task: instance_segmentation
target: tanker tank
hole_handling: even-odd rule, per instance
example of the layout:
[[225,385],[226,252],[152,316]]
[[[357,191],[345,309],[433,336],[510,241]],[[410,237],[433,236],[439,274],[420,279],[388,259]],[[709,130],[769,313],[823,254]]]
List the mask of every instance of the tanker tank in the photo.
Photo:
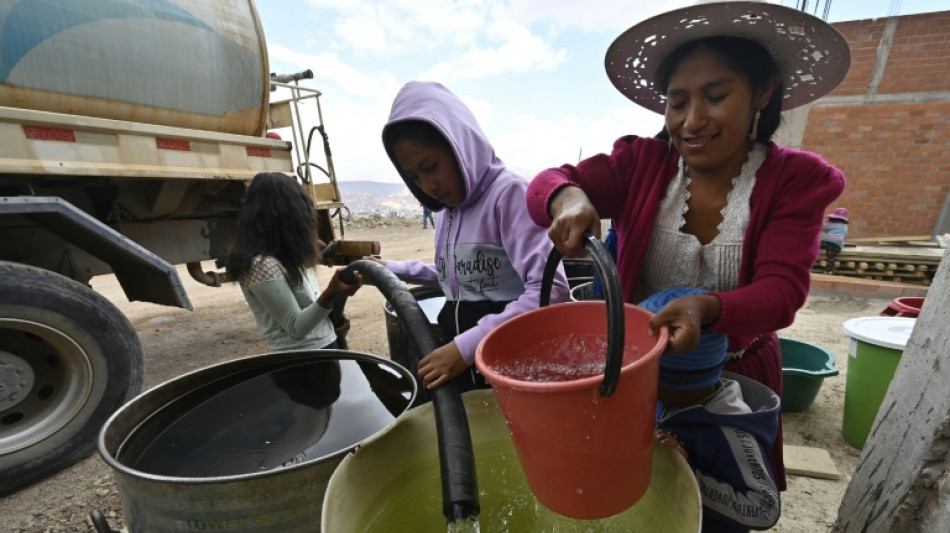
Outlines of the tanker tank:
[[56,2],[24,1],[0,3],[0,106],[21,108],[243,135],[263,135],[269,96],[269,82],[266,46],[258,15],[251,0],[133,0],[122,2],[111,0],[60,0]]

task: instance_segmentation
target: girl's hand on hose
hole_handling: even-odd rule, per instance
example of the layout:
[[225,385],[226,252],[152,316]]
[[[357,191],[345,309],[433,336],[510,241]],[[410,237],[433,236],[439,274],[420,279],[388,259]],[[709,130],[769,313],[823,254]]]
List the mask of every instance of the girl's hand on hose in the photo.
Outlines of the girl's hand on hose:
[[600,219],[596,210],[590,202],[586,195],[580,188],[573,186],[567,186],[558,191],[551,201],[549,209],[552,219],[548,234],[556,249],[565,257],[583,257],[587,255],[584,245],[583,235],[585,231],[589,231],[596,237],[600,238]]
[[[387,266],[387,260],[382,259],[379,257],[370,255],[372,256],[365,256],[361,258],[364,260],[373,261],[385,267]],[[368,285],[374,285],[373,280],[364,280],[363,282]]]
[[348,333],[350,329],[351,323],[349,317],[344,311],[341,316],[342,318],[339,325],[334,326],[334,330],[338,338],[344,339]]
[[655,336],[661,326],[666,325],[669,331],[669,336],[665,354],[674,354],[694,350],[698,345],[701,328],[710,325],[718,319],[721,308],[720,300],[714,295],[703,294],[699,295],[685,296],[672,301],[652,317],[649,323],[651,335]]
[[468,367],[454,341],[434,350],[419,362],[418,373],[427,389],[433,389],[443,385],[466,370]]
[[344,268],[337,268],[334,272],[326,288],[318,298],[318,303],[321,307],[330,308],[335,300],[339,297],[343,296],[348,297],[353,295],[363,286],[363,279],[359,272],[353,272],[354,276],[356,280],[356,284],[349,284],[345,282],[341,278]]

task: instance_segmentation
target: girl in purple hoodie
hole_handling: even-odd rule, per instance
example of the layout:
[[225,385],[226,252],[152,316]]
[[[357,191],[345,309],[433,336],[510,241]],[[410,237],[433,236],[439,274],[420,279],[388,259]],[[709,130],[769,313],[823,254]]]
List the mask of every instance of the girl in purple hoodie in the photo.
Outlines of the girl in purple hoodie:
[[[527,181],[509,171],[497,156],[474,116],[458,97],[437,82],[409,82],[398,92],[382,134],[385,149],[403,180],[420,203],[437,213],[434,262],[389,260],[383,263],[404,282],[428,286],[440,286],[447,300],[437,319],[442,331],[453,340],[428,354],[420,361],[418,371],[427,389],[436,388],[454,379],[460,392],[487,386],[473,365],[477,345],[489,331],[506,320],[538,306],[543,268],[552,246],[545,229],[535,224],[525,208]],[[563,270],[559,268],[551,293],[551,303],[568,301],[569,290]]]

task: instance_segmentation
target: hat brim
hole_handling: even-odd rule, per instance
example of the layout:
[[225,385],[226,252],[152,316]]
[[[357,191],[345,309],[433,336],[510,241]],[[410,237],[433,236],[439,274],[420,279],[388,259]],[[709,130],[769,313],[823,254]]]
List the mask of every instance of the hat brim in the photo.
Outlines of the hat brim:
[[620,92],[639,105],[661,114],[665,113],[666,96],[658,93],[654,84],[658,68],[669,54],[690,41],[715,36],[730,36],[748,39],[761,45],[772,54],[784,82],[783,109],[788,110],[816,100],[834,89],[844,78],[850,66],[850,47],[842,34],[828,23],[805,12],[779,5],[760,2],[718,2],[691,6],[667,12],[650,18],[631,27],[614,40],[606,52],[605,65],[609,79]]

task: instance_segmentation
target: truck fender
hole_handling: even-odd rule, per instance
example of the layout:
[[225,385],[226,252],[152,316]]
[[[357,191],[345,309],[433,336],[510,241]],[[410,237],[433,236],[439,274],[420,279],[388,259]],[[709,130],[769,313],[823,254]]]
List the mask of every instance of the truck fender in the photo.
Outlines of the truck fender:
[[171,264],[63,199],[55,197],[18,196],[14,197],[0,197],[0,215],[19,215],[110,265],[126,295],[130,301],[142,301],[193,309],[177,271]]

